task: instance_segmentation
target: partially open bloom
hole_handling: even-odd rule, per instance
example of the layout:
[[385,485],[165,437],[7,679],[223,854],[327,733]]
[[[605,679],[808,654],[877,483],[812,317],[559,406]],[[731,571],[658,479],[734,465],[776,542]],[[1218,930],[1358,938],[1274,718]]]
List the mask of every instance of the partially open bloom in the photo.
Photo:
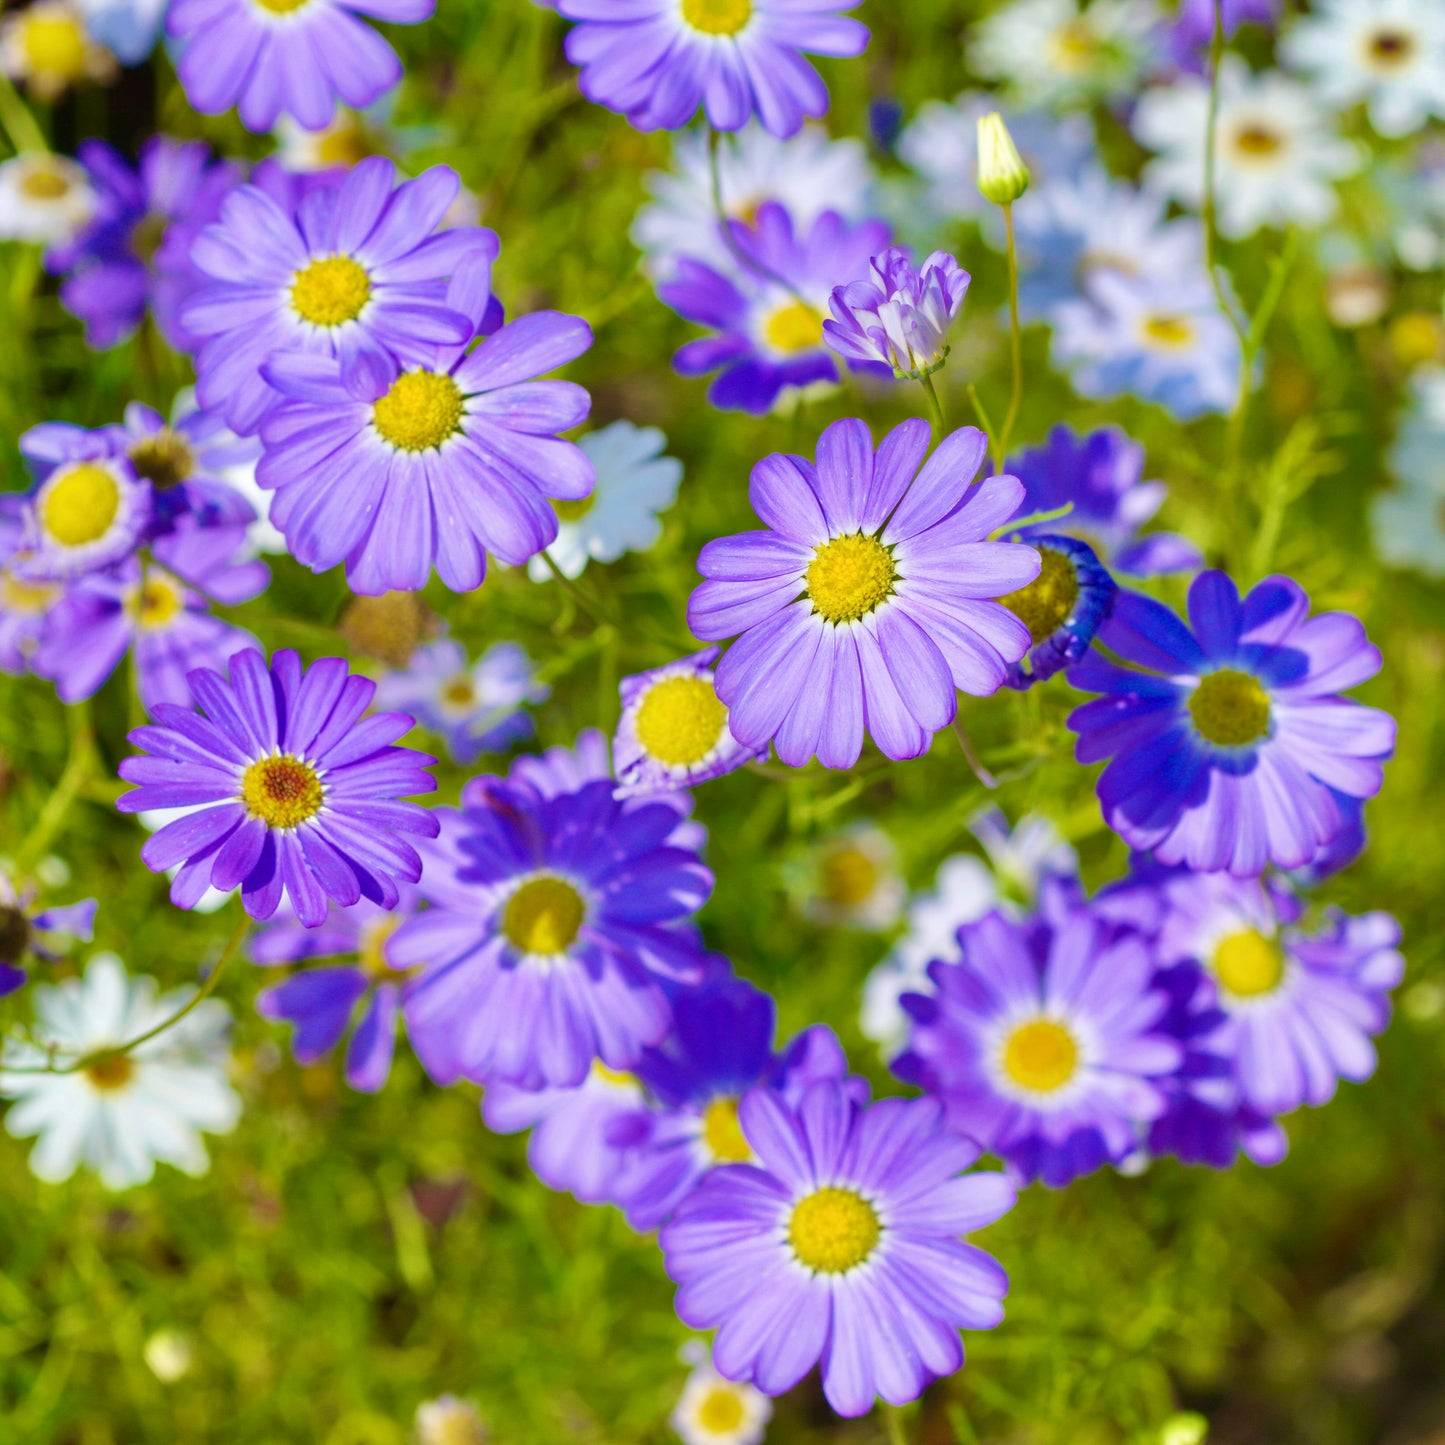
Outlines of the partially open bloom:
[[21,966],[29,956],[51,961],[60,956],[56,948],[68,941],[90,941],[97,904],[93,899],[73,904],[36,909],[34,887],[18,889],[7,872],[0,867],[0,998],[24,985],[26,974]]
[[1029,585],[998,600],[1030,629],[1031,646],[1024,659],[1010,667],[1008,684],[1022,691],[1074,663],[1087,652],[1112,606],[1118,586],[1087,543],[1075,538],[1036,530],[1026,539],[1039,553],[1042,565],[1039,576]]
[[956,714],[958,689],[978,696],[994,693],[1029,646],[1029,629],[995,600],[1029,584],[1039,573],[1039,554],[1029,547],[986,540],[1018,507],[1023,487],[1009,476],[970,485],[986,453],[986,439],[976,428],[963,428],[945,439],[925,463],[931,428],[918,418],[893,430],[876,450],[862,421],[837,421],[820,436],[817,465],[784,454],[767,457],[753,469],[750,498],[769,530],[709,541],[698,558],[704,581],[689,600],[689,624],[697,636],[716,640],[742,633],[718,666],[716,682],[733,734],[745,747],[762,749],[771,740],[784,763],[799,767],[815,755],[828,767],[850,767],[859,758],[866,729],[888,757],[918,757]]
[[840,1081],[811,1084],[795,1107],[767,1088],[750,1091],[738,1108],[741,1131],[758,1162],[718,1167],[686,1198],[659,1236],[669,1275],[678,1283],[677,1312],[694,1329],[717,1329],[713,1360],[720,1373],[774,1395],[786,1392],[820,1362],[824,1395],[842,1416],[864,1415],[878,1395],[897,1405],[916,1399],[930,1380],[952,1374],[964,1361],[959,1329],[989,1329],[1001,1322],[1008,1277],[990,1256],[959,1238],[999,1219],[1014,1203],[1014,1189],[1001,1174],[959,1174],[978,1159],[978,1149],[942,1128],[942,1108],[930,1098],[860,1104]]
[[93,215],[96,198],[84,169],[69,158],[44,152],[24,152],[0,163],[0,239],[39,242],[54,245],[69,242]]
[[970,279],[950,253],[935,251],[916,270],[904,251],[892,247],[870,261],[870,278],[835,287],[829,302],[834,318],[823,323],[823,334],[830,347],[844,358],[889,366],[896,378],[922,378],[943,366],[949,353],[947,335],[963,304]]
[[324,658],[304,671],[296,651],[278,650],[269,666],[254,649],[231,657],[229,680],[210,669],[192,672],[188,683],[203,712],[162,704],[155,709],[155,723],[132,731],[130,740],[148,753],[122,761],[120,776],[138,786],[117,802],[122,813],[181,807],[193,810],[150,837],[141,856],[154,872],[181,864],[170,889],[177,907],[192,908],[211,886],[224,893],[240,885],[246,911],[262,921],[274,915],[284,894],[305,926],[318,928],[328,916],[328,899],[347,908],[365,898],[388,909],[397,906],[402,883],[418,881],[422,861],[404,836],[435,837],[439,826],[429,810],[398,798],[436,790],[427,755],[390,745],[414,725],[410,715],[386,712],[363,718],[376,690],[373,682],[350,674],[344,659]]
[[865,50],[870,33],[860,22],[843,18],[841,13],[856,8],[859,0],[634,0],[620,7],[611,0],[556,0],[559,13],[579,23],[566,39],[566,56],[581,68],[579,86],[589,100],[624,114],[638,130],[682,129],[702,106],[712,127],[724,131],[738,131],[754,114],[768,131],[785,138],[799,131],[805,117],[822,116],[829,102],[826,88],[804,53],[853,57]]
[[1267,578],[1241,600],[1233,583],[1219,571],[1201,573],[1189,590],[1189,627],[1158,601],[1121,591],[1100,638],[1130,666],[1119,667],[1091,654],[1069,671],[1071,684],[1106,695],[1073,711],[1068,724],[1079,736],[1077,756],[1083,764],[1111,758],[1097,785],[1106,820],[1134,848],[1154,850],[1160,862],[1255,877],[1270,863],[1285,869],[1307,865],[1346,825],[1335,794],[1367,799],[1379,790],[1396,735],[1392,717],[1339,695],[1376,674],[1382,662],[1357,619],[1339,612],[1308,617],[1309,599],[1297,584],[1281,575]]

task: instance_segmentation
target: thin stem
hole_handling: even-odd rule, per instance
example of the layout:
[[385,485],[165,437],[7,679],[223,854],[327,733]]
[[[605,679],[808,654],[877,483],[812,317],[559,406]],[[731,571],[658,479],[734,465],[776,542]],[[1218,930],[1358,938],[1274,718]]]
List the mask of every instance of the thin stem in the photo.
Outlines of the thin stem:
[[544,549],[540,554],[557,582],[578,607],[600,624],[613,627],[618,625],[617,619],[610,615],[600,601],[580,587],[573,579],[567,576],[550,552]]
[[0,128],[4,129],[16,153],[34,152],[46,154],[50,149],[42,130],[5,71],[0,68]]
[[1018,270],[1015,229],[1011,204],[1003,204],[1002,209],[1005,223],[1010,317],[1012,372],[1012,387],[1009,407],[998,439],[995,466],[996,472],[1000,471],[1007,454],[1009,441],[1021,406],[1023,390],[1022,340],[1019,301]]
[[69,710],[70,748],[65,768],[31,829],[16,852],[14,867],[21,878],[45,852],[61,829],[70,808],[88,780],[94,760],[94,735],[88,703],[78,703]]
[[959,741],[966,760],[980,783],[988,790],[996,790],[999,786],[999,781],[982,763],[975,751],[960,717],[956,715],[952,725],[952,729]]
[[885,1403],[882,1407],[885,1424],[890,1445],[908,1445],[908,1438],[901,1410],[897,1407]]
[[974,384],[970,383],[967,387],[967,394],[983,431],[988,439],[993,461],[994,475],[1001,474],[1001,458],[994,440],[995,434],[990,419]]
[[1217,259],[1218,246],[1216,185],[1217,127],[1220,96],[1220,75],[1225,43],[1223,0],[1214,0],[1214,21],[1210,52],[1210,79],[1206,126],[1204,165],[1204,194],[1201,212],[1204,234],[1205,265],[1218,305],[1243,344],[1245,340],[1244,327],[1223,284]]
[[926,374],[919,378],[927,399],[930,416],[934,428],[936,440],[940,440],[947,435],[947,427],[942,405],[931,374]]

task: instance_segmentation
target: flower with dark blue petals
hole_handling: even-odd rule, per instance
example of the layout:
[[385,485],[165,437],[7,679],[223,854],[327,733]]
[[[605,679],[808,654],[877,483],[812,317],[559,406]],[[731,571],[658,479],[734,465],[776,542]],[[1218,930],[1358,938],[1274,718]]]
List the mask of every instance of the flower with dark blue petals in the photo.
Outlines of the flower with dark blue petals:
[[[1087,652],[1112,605],[1118,586],[1088,544],[1073,537],[1031,532],[1026,541],[1038,551],[1041,561],[1040,575],[1025,587],[997,600],[1029,628],[1032,646],[1023,659],[1009,666],[1008,684],[1022,691],[1078,661]],[[1015,540],[1026,540],[1015,533]]]
[[1306,866],[1348,825],[1335,797],[1371,798],[1383,784],[1383,763],[1393,752],[1396,725],[1390,715],[1340,696],[1377,673],[1382,659],[1356,618],[1339,612],[1309,616],[1309,599],[1297,583],[1283,576],[1268,577],[1242,599],[1227,575],[1213,570],[1196,578],[1189,592],[1189,627],[1162,603],[1120,591],[1099,639],[1129,666],[1119,667],[1091,653],[1069,671],[1074,687],[1105,695],[1074,710],[1067,723],[1079,736],[1076,755],[1083,764],[1112,758],[1097,787],[1107,823],[1134,848],[1153,850],[1162,863],[1256,878],[1269,863],[1284,869]]
[[24,985],[27,976],[22,966],[28,956],[54,962],[61,955],[56,946],[67,939],[84,942],[91,940],[97,903],[93,900],[36,910],[33,888],[18,888],[4,869],[0,867],[0,998]]

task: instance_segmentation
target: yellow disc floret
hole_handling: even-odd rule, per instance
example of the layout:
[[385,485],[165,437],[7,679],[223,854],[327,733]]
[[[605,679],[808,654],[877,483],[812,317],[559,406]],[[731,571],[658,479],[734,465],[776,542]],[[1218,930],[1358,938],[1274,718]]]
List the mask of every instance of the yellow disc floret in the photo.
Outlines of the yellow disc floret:
[[121,507],[121,488],[113,473],[103,466],[89,462],[80,462],[58,471],[44,490],[38,505],[39,520],[47,537],[64,547],[81,547],[103,539],[114,523]]
[[1178,315],[1158,313],[1147,316],[1142,323],[1142,330],[1146,339],[1158,347],[1168,350],[1182,350],[1193,344],[1196,334],[1194,324],[1188,319]]
[[753,15],[753,0],[682,0],[682,19],[693,29],[709,35],[731,36],[737,34],[747,26]]
[[513,893],[504,910],[501,927],[503,935],[523,954],[550,956],[561,954],[575,941],[586,911],[583,899],[574,886],[559,877],[544,875],[526,881]]
[[1003,1068],[1010,1080],[1021,1087],[1037,1093],[1051,1093],[1061,1088],[1073,1078],[1078,1069],[1078,1048],[1074,1037],[1064,1025],[1054,1020],[1039,1018],[1023,1024],[1009,1034],[1003,1049]]
[[381,437],[399,451],[420,452],[437,448],[458,431],[464,410],[462,393],[450,375],[421,370],[401,374],[373,407],[373,423]]
[[135,1066],[128,1054],[114,1053],[100,1056],[86,1066],[83,1072],[93,1088],[100,1092],[115,1092],[126,1087],[133,1077]]
[[291,290],[292,305],[303,319],[317,326],[336,327],[356,319],[365,307],[371,295],[371,282],[367,271],[351,257],[338,255],[315,260],[294,275]]
[[1041,571],[1034,581],[1018,591],[998,599],[1001,604],[1016,615],[1029,629],[1033,644],[1037,645],[1054,634],[1073,613],[1080,591],[1077,570],[1069,557],[1059,550],[1040,544]]
[[43,614],[59,596],[61,589],[56,586],[31,583],[20,578],[7,569],[0,569],[0,609],[13,614],[36,616]]
[[295,13],[310,4],[313,0],[254,0],[262,10],[275,15],[287,15]]
[[1235,131],[1232,138],[1235,151],[1241,156],[1256,160],[1272,156],[1283,148],[1283,142],[1279,134],[1265,125],[1256,122],[1244,126]]
[[703,1140],[714,1159],[724,1162],[748,1162],[752,1157],[752,1152],[739,1121],[737,1098],[722,1095],[708,1105],[703,1117]]
[[151,569],[132,598],[130,606],[137,625],[145,631],[158,631],[170,624],[184,608],[184,594],[179,582],[165,573]]
[[20,51],[23,57],[26,74],[47,79],[54,83],[74,83],[86,77],[89,57],[86,34],[80,17],[62,9],[37,6],[17,18]]
[[863,904],[871,897],[878,885],[880,871],[876,860],[859,847],[850,845],[835,848],[824,854],[820,864],[820,884],[822,892],[827,901],[841,907],[853,907]]
[[400,972],[389,965],[385,952],[388,942],[402,921],[394,916],[386,916],[367,925],[363,930],[358,944],[357,955],[358,962],[367,979],[373,982],[401,977]]
[[1283,980],[1285,969],[1283,953],[1276,942],[1253,929],[1245,929],[1225,935],[1215,947],[1212,959],[1212,968],[1221,989],[1237,998],[1258,998],[1274,992]]
[[799,1200],[793,1209],[788,1228],[789,1242],[797,1259],[808,1269],[818,1273],[841,1274],[864,1263],[877,1247],[882,1231],[882,1224],[873,1205],[852,1189],[825,1187]]
[[1188,706],[1195,728],[1202,737],[1215,745],[1228,747],[1248,745],[1267,735],[1271,717],[1269,696],[1253,675],[1233,669],[1221,669],[1203,677],[1189,698]]
[[897,571],[891,551],[874,537],[854,533],[837,537],[817,547],[805,575],[805,588],[815,611],[831,623],[854,622],[872,611],[892,594]]
[[779,307],[767,317],[763,328],[765,340],[775,350],[789,355],[820,348],[823,344],[823,318],[820,312],[806,302],[795,300]]
[[635,728],[639,744],[651,757],[668,766],[689,767],[700,763],[721,740],[726,726],[727,710],[718,698],[711,679],[692,675],[675,675],[659,680],[646,690],[636,715]]
[[275,829],[287,830],[296,828],[316,815],[324,803],[324,790],[317,772],[308,762],[289,754],[276,754],[259,759],[247,768],[242,779],[241,799],[249,814]]
[[711,1387],[698,1403],[696,1411],[696,1423],[704,1430],[716,1435],[726,1436],[738,1430],[745,1420],[746,1411],[739,1391],[736,1387],[720,1384]]
[[38,201],[54,201],[66,196],[73,188],[68,178],[54,169],[37,166],[26,171],[20,179],[18,189],[27,199]]

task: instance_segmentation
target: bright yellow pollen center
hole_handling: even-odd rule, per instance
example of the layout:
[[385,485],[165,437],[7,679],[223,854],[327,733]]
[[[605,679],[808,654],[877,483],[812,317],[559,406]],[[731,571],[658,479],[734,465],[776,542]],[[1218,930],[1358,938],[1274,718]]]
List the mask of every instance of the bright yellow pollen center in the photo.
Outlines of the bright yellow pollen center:
[[506,938],[524,954],[551,956],[563,953],[577,937],[585,912],[582,898],[570,883],[554,876],[543,876],[526,881],[510,898],[503,914],[502,931]]
[[744,1423],[745,1409],[737,1389],[719,1385],[711,1388],[698,1405],[696,1419],[700,1428],[715,1434],[727,1434],[736,1430]]
[[1209,742],[1228,747],[1245,745],[1256,741],[1268,733],[1271,715],[1269,696],[1254,676],[1232,669],[1222,669],[1203,677],[1189,699],[1189,709],[1196,731]]
[[442,694],[444,700],[448,705],[459,708],[470,707],[475,701],[475,689],[470,678],[465,675],[459,675],[446,685]]
[[338,255],[314,261],[294,275],[291,291],[292,305],[303,319],[318,326],[336,327],[357,318],[371,297],[371,280],[365,269],[351,257]]
[[62,14],[31,14],[21,21],[20,43],[29,73],[73,81],[83,78],[86,72],[87,49],[84,29],[76,19]]
[[577,499],[551,499],[551,504],[560,521],[569,522],[580,520],[592,510],[596,502],[596,495],[595,491],[585,497]]
[[855,906],[863,903],[872,895],[878,883],[879,870],[875,860],[859,848],[850,846],[834,849],[823,857],[820,868],[822,892],[829,902],[842,906]]
[[1099,36],[1082,18],[1071,21],[1060,27],[1049,39],[1050,54],[1056,68],[1070,75],[1086,73],[1094,67],[1102,47]]
[[682,0],[682,19],[695,30],[712,35],[732,36],[745,28],[753,15],[753,0]]
[[800,300],[796,300],[779,307],[767,317],[763,329],[766,342],[777,351],[788,354],[817,349],[823,344],[823,317],[815,308]]
[[801,1199],[794,1207],[788,1229],[789,1241],[796,1257],[807,1268],[818,1273],[841,1274],[865,1262],[878,1244],[883,1229],[877,1213],[869,1202],[852,1190],[826,1186]]
[[1146,338],[1162,348],[1175,350],[1187,348],[1193,343],[1195,336],[1195,326],[1187,319],[1178,315],[1156,314],[1145,318],[1142,328]]
[[703,1140],[714,1158],[724,1162],[742,1163],[752,1159],[752,1152],[739,1122],[737,1098],[725,1096],[713,1100],[705,1111],[703,1125]]
[[394,917],[386,917],[369,925],[362,934],[357,954],[358,962],[367,979],[372,982],[399,977],[399,972],[391,968],[386,959],[385,947],[402,920]]
[[273,14],[284,15],[293,13],[303,8],[311,2],[311,0],[254,0],[261,9]]
[[681,675],[664,678],[653,684],[644,695],[636,716],[635,727],[638,741],[649,756],[669,766],[689,767],[701,762],[718,743],[726,726],[727,710],[718,698],[712,680],[695,676]]
[[417,452],[438,448],[458,431],[464,408],[462,393],[449,375],[422,370],[402,374],[393,383],[389,391],[373,405],[373,423],[383,439],[399,450]]
[[71,192],[71,184],[64,176],[52,170],[44,169],[35,169],[27,172],[20,180],[18,189],[22,195],[29,199],[40,201],[57,200]]
[[317,159],[325,167],[351,167],[379,152],[370,135],[361,124],[351,121],[340,125],[318,138],[316,148]]
[[242,782],[242,802],[250,814],[275,829],[294,829],[320,812],[324,799],[323,788],[314,768],[308,763],[292,755],[282,754],[259,759],[246,769]]
[[1254,929],[1246,929],[1224,936],[1215,947],[1213,958],[1213,970],[1221,988],[1227,993],[1239,998],[1255,998],[1271,993],[1279,986],[1284,974],[1284,958],[1277,944]]
[[129,449],[128,456],[137,475],[160,490],[166,490],[189,478],[195,470],[195,457],[187,441],[169,428],[164,429],[138,441]]
[[171,577],[151,572],[142,584],[132,602],[133,615],[139,627],[148,631],[160,630],[173,621],[183,608],[183,595],[180,587]]
[[32,584],[22,580],[7,570],[0,573],[0,610],[20,615],[38,615],[46,611],[60,593],[59,587]]
[[1233,139],[1235,151],[1252,158],[1260,158],[1276,154],[1282,147],[1282,141],[1277,133],[1260,124],[1252,124],[1243,127],[1235,132]]
[[599,1060],[594,1060],[591,1069],[594,1076],[606,1082],[619,1086],[630,1086],[636,1083],[634,1076],[627,1072],[611,1069]]
[[47,488],[39,506],[39,519],[46,534],[61,546],[78,547],[93,543],[104,537],[114,523],[120,509],[121,497],[120,487],[110,470],[91,463],[78,463],[56,475]]
[[1072,614],[1079,596],[1078,573],[1068,555],[1047,546],[1039,546],[1042,565],[1039,576],[1025,587],[997,600],[1028,626],[1033,644],[1037,645],[1054,634]]
[[134,1064],[130,1057],[124,1054],[103,1055],[86,1066],[84,1072],[92,1087],[101,1092],[113,1092],[124,1088],[130,1081],[134,1072]]
[[1003,1051],[1003,1069],[1013,1082],[1034,1092],[1051,1093],[1064,1086],[1075,1074],[1078,1064],[1077,1044],[1068,1029],[1053,1020],[1035,1019],[1016,1028],[1008,1037]]
[[891,595],[897,572],[890,550],[875,538],[856,533],[835,538],[817,547],[805,575],[805,588],[816,612],[832,623],[855,621],[872,611]]

